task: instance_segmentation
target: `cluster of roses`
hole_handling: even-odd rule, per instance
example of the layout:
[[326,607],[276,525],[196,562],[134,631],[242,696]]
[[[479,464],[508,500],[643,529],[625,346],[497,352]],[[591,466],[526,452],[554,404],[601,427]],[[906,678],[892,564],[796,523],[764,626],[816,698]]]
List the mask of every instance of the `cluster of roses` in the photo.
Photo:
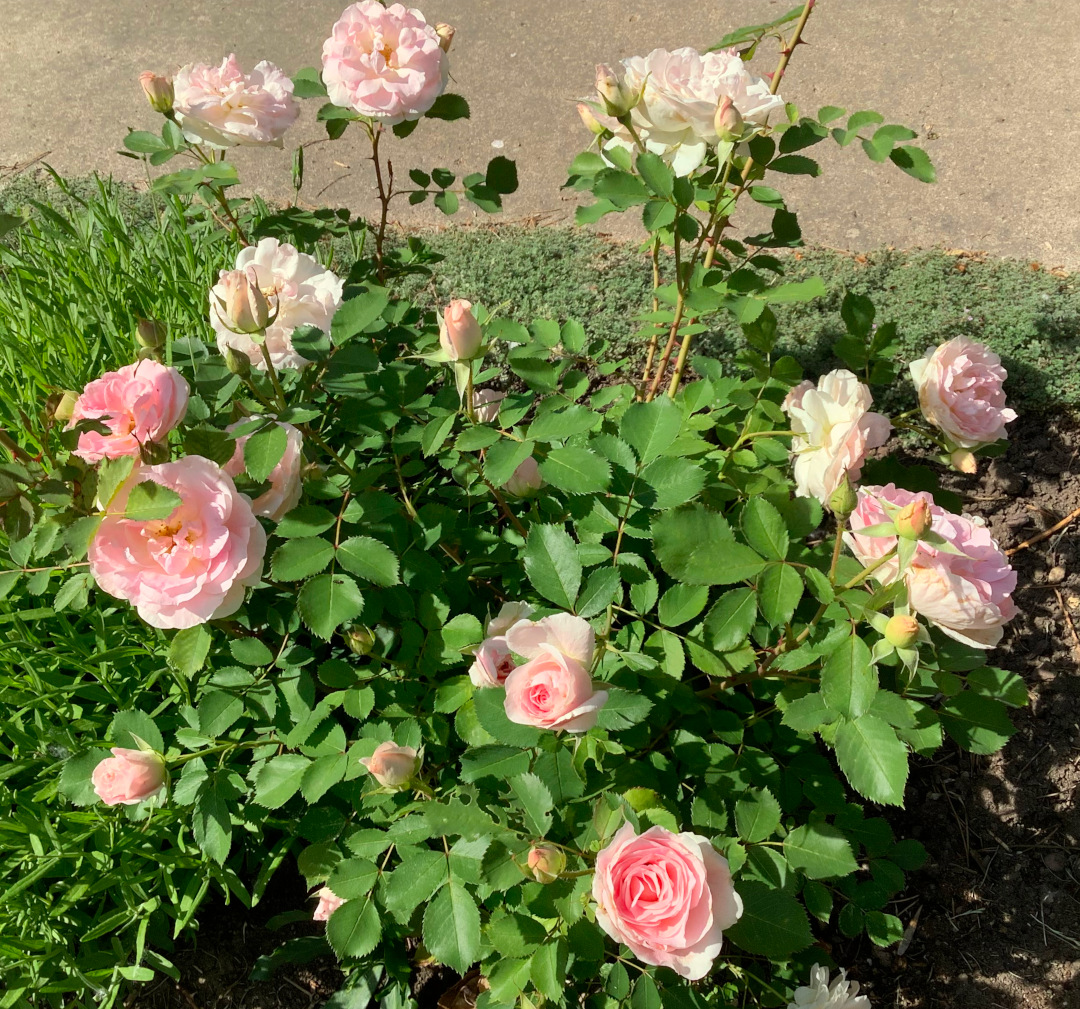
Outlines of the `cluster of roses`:
[[[867,565],[880,562],[873,576],[885,586],[902,577],[907,591],[907,605],[955,639],[977,648],[991,648],[1001,640],[1003,626],[1016,614],[1012,594],[1017,577],[980,517],[957,516],[934,504],[932,494],[910,492],[890,484],[853,489],[869,451],[885,444],[893,428],[887,417],[871,411],[872,393],[850,371],[838,370],[821,377],[816,386],[807,381],[792,389],[782,404],[791,421],[796,494],[818,499],[851,524],[845,540],[858,559]],[[1005,406],[1004,381],[1007,376],[998,356],[981,344],[957,336],[909,365],[924,418],[942,433],[940,440],[958,469],[974,473],[976,449],[1007,437],[1005,427],[1017,415]],[[918,542],[911,556],[900,562],[896,520],[903,511],[917,519],[907,532]]]

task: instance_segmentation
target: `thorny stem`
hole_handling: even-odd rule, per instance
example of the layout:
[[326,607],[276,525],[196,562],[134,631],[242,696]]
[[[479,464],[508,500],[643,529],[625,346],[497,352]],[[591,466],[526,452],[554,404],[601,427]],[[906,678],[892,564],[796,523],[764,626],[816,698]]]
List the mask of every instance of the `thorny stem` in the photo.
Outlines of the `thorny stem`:
[[[653,279],[653,313],[657,312],[659,308],[659,301],[656,292],[660,285],[659,255],[660,247],[660,240],[658,234],[653,241],[651,252]],[[654,331],[649,340],[647,358],[642,375],[641,386],[643,391],[648,383],[651,369],[658,346],[658,336],[654,326]]]
[[12,456],[16,460],[22,462],[32,462],[33,458],[26,452],[4,431],[0,428],[0,443]]
[[[227,220],[232,227],[236,238],[245,246],[249,246],[250,244],[243,229],[225,196],[222,188],[204,184],[204,188],[208,189],[213,193]],[[198,158],[205,164],[212,164],[217,163],[217,159],[206,154],[199,145],[195,145],[194,150]]]
[[380,222],[376,237],[375,253],[377,273],[380,284],[384,284],[386,278],[384,260],[384,242],[387,225],[389,204],[392,197],[393,180],[392,175],[392,168],[388,161],[389,187],[384,186],[383,176],[379,153],[379,143],[382,133],[382,127],[371,130],[372,155],[380,204]]
[[271,358],[270,353],[265,341],[265,333],[263,333],[263,339],[260,345],[261,353],[274,389],[278,404],[279,409],[283,411],[287,409],[287,406],[283,390]]

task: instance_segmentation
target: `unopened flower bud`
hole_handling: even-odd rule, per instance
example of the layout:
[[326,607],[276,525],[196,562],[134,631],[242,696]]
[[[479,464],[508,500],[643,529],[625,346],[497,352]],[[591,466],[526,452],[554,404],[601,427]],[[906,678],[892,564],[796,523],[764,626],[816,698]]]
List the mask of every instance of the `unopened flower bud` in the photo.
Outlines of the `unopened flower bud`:
[[606,113],[617,118],[624,116],[636,105],[635,96],[621,83],[614,70],[609,65],[599,64],[596,69],[596,90]]
[[521,463],[504,485],[504,489],[510,494],[517,497],[532,497],[537,493],[543,483],[536,460],[530,456]]
[[449,52],[456,29],[447,23],[439,23],[434,27],[439,40],[439,44],[443,52]]
[[578,113],[585,127],[595,136],[600,136],[609,131],[596,118],[591,108],[586,103],[578,103],[577,108]]
[[139,319],[136,334],[136,340],[141,347],[153,350],[159,349],[165,345],[167,333],[166,328],[159,322],[149,319]]
[[66,389],[58,398],[51,408],[51,414],[54,420],[65,423],[71,420],[74,408],[78,398],[78,393]]
[[463,299],[454,299],[446,308],[440,320],[440,344],[451,361],[470,360],[479,353],[483,340],[483,334],[479,323],[473,313],[471,302]]
[[977,460],[974,454],[970,451],[966,449],[958,449],[951,454],[950,459],[951,465],[960,472],[971,475],[977,473]]
[[139,81],[152,108],[159,113],[168,115],[173,110],[174,94],[173,82],[168,78],[147,71],[139,74]]
[[906,505],[897,515],[894,522],[898,535],[904,539],[913,540],[919,540],[931,526],[932,516],[929,505],[925,500],[920,498]]
[[380,743],[370,758],[361,758],[360,762],[383,787],[394,789],[401,789],[407,786],[418,769],[417,751],[411,747],[400,746],[390,741]]
[[714,118],[714,128],[721,142],[736,142],[741,139],[744,125],[743,119],[740,113],[729,96],[724,96],[718,105]]
[[376,640],[375,636],[371,629],[362,625],[353,625],[345,634],[346,644],[352,653],[361,657],[370,655],[374,647]]
[[902,614],[897,614],[889,619],[884,631],[884,637],[890,644],[897,648],[911,648],[917,643],[919,636],[919,623],[913,616]]
[[829,499],[829,508],[839,519],[845,519],[852,514],[857,506],[857,496],[854,488],[845,473],[841,482]]
[[533,846],[528,853],[527,861],[530,872],[536,881],[542,883],[550,883],[555,881],[566,868],[566,857],[563,851],[550,845],[539,844]]
[[228,345],[225,350],[225,359],[227,368],[231,374],[239,375],[242,378],[250,374],[251,365],[250,360],[247,355],[237,351]]
[[268,299],[259,286],[253,268],[245,270],[235,270],[222,273],[218,287],[224,288],[224,294],[217,296],[217,308],[219,316],[227,328],[234,332],[247,335],[263,333],[271,321],[271,309]]

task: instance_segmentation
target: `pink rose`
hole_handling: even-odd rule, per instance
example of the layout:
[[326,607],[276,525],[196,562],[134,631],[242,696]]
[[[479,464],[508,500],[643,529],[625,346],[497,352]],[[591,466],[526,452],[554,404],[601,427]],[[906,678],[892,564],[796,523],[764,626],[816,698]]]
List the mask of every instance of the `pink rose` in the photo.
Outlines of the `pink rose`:
[[474,409],[476,421],[480,423],[492,423],[498,419],[502,402],[505,398],[506,393],[490,389],[482,389],[476,391],[474,395]]
[[95,793],[101,801],[108,805],[133,805],[157,795],[165,785],[166,777],[165,761],[159,753],[116,747],[111,749],[112,756],[99,763],[92,772],[91,779]]
[[436,29],[427,23],[421,12],[396,3],[384,8],[377,0],[359,0],[344,11],[323,46],[323,78],[331,102],[389,125],[416,120],[429,110],[445,88],[449,72],[449,62]]
[[273,64],[262,60],[248,76],[242,72],[235,54],[231,54],[217,67],[206,64],[188,64],[177,73],[173,82],[175,111],[188,141],[221,149],[237,146],[283,146],[282,136],[299,116],[299,103],[294,99],[292,80]]
[[487,636],[492,637],[505,635],[509,628],[519,621],[528,618],[533,612],[533,607],[528,603],[521,601],[511,601],[503,604],[498,614],[489,621],[487,628]]
[[140,73],[138,79],[150,105],[155,111],[164,114],[172,110],[174,98],[174,90],[172,81],[166,77],[155,74],[149,70]]
[[[301,477],[303,436],[294,425],[278,421],[278,425],[286,431],[287,439],[285,451],[281,459],[268,476],[270,488],[254,499],[251,504],[254,514],[278,522],[299,502],[302,492]],[[250,435],[245,435],[236,439],[236,446],[232,457],[222,469],[233,479],[246,471],[243,453],[244,446]],[[226,427],[230,433],[248,421],[239,421]]]
[[503,486],[506,491],[515,497],[531,497],[542,487],[543,483],[536,459],[530,456],[521,463]]
[[505,636],[488,637],[478,649],[469,671],[470,681],[478,688],[503,687],[508,676],[514,669],[516,664],[507,645]]
[[963,337],[957,337],[930,351],[923,358],[910,363],[909,369],[918,391],[921,409],[926,420],[941,429],[957,447],[970,448],[1007,438],[1005,425],[1017,419],[1016,413],[1005,406],[1006,397],[1002,386],[1007,374],[997,355],[983,345]]
[[[915,493],[889,485],[882,487],[860,488],[858,505],[850,520],[852,532],[845,534],[846,542],[861,562],[868,565],[886,555],[897,544],[896,536],[861,536],[858,530],[890,520],[880,501],[903,507],[918,499],[930,505],[931,530],[946,539],[961,555],[940,551],[925,540],[918,540],[912,561],[904,575],[910,607],[956,640],[981,649],[993,648],[1002,638],[1002,626],[1014,617],[1016,608],[1011,596],[1018,578],[981,520],[953,514],[934,504],[931,496],[925,492]],[[875,571],[873,577],[884,586],[897,580],[898,561],[894,558]]]
[[127,456],[139,457],[142,445],[163,440],[184,418],[188,405],[189,385],[176,369],[166,367],[153,360],[144,360],[109,373],[89,383],[75,402],[68,425],[69,430],[82,420],[97,420],[109,429],[108,435],[86,430],[80,434],[75,454],[90,463]]
[[516,723],[557,731],[585,732],[596,724],[598,712],[607,701],[608,692],[595,690],[589,671],[579,662],[547,644],[540,646],[531,660],[513,670],[506,679],[504,707],[509,720]]
[[512,651],[527,658],[536,658],[543,646],[549,646],[588,668],[592,663],[595,647],[595,634],[591,625],[584,619],[571,614],[562,613],[544,617],[537,621],[519,619],[505,631],[507,643]]
[[268,326],[275,313],[267,296],[260,287],[254,270],[250,267],[245,270],[222,271],[214,288],[211,308],[212,314],[228,332],[239,335],[252,335],[262,333]]
[[345,901],[336,896],[328,887],[324,886],[315,893],[318,903],[312,917],[313,921],[327,922],[331,916]]
[[613,939],[628,946],[636,957],[647,964],[668,967],[689,980],[702,979],[709,971],[722,946],[722,932],[734,925],[743,912],[742,901],[734,888],[727,860],[718,854],[705,837],[692,833],[675,833],[657,825],[637,836],[628,822],[619,829],[607,847],[598,853],[592,893],[597,905],[597,922]]
[[[144,621],[158,628],[186,628],[234,613],[242,604],[247,587],[259,583],[267,539],[246,496],[238,493],[231,478],[212,462],[196,455],[173,462],[137,468],[117,493],[87,552],[91,573],[101,590],[132,603]],[[165,520],[137,521],[122,517],[129,494],[137,483],[150,480],[176,492],[182,501]]]
[[360,762],[381,785],[388,788],[400,788],[408,783],[417,772],[417,752],[413,747],[400,746],[388,740],[378,745],[371,757],[361,758]]
[[885,444],[892,429],[888,417],[869,411],[873,396],[852,372],[840,369],[821,376],[816,387],[808,380],[790,390],[781,407],[789,416],[793,434],[792,449],[797,496],[818,498],[825,505],[846,476],[852,483],[859,478],[867,451]]
[[[265,342],[275,369],[302,368],[310,362],[292,348],[291,335],[296,328],[312,325],[329,334],[333,317],[342,302],[343,281],[312,257],[274,238],[263,238],[257,245],[244,248],[237,256],[235,269],[249,275],[253,272],[257,284],[268,299],[273,321],[266,330]],[[261,348],[250,336],[232,332],[220,316],[217,305],[227,297],[230,271],[221,271],[219,283],[210,291],[210,321],[217,335],[217,345],[223,355],[227,346],[247,356],[252,367],[264,371],[266,367]]]
[[440,345],[451,361],[467,360],[476,356],[481,347],[483,336],[480,326],[472,312],[472,303],[466,300],[457,299],[450,302],[444,311],[440,321]]

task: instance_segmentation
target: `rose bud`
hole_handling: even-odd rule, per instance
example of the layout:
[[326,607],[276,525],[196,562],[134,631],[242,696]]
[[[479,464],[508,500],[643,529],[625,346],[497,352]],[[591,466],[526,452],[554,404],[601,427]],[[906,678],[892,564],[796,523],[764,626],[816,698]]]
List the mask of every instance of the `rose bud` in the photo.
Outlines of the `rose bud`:
[[94,792],[105,805],[133,805],[157,795],[166,783],[166,767],[164,758],[156,752],[115,747],[111,749],[112,756],[99,763],[92,772],[91,779]]
[[159,349],[165,345],[167,333],[165,327],[157,321],[148,319],[139,319],[136,334],[136,341],[141,347],[152,350]]
[[345,638],[347,646],[353,654],[362,657],[370,655],[376,642],[375,636],[371,629],[362,625],[355,625],[345,632]]
[[904,539],[919,540],[931,526],[932,518],[929,504],[923,499],[919,498],[904,506],[897,515],[894,522],[898,535]]
[[472,303],[462,299],[454,299],[446,308],[440,321],[440,344],[451,361],[468,360],[476,356],[481,347],[483,336],[480,326],[472,312]]
[[239,353],[230,346],[226,346],[225,351],[225,360],[228,371],[233,374],[238,375],[242,378],[246,377],[250,374],[251,368],[250,360],[246,355]]
[[601,64],[596,66],[596,89],[606,114],[617,118],[625,116],[637,103],[629,91],[619,80],[614,70],[608,65]]
[[327,922],[331,916],[345,901],[333,893],[328,887],[323,886],[315,895],[318,900],[318,904],[313,914],[312,921]]
[[380,743],[370,758],[361,758],[360,762],[382,786],[392,789],[401,789],[413,778],[417,769],[417,752],[414,748],[401,746],[389,741]]
[[166,115],[172,113],[174,100],[174,87],[172,82],[169,78],[147,71],[139,74],[139,82],[152,108],[159,113]]
[[60,396],[52,410],[52,416],[55,421],[66,422],[70,420],[79,397],[78,394],[70,390],[65,390]]
[[918,640],[920,628],[918,622],[914,617],[904,614],[896,614],[889,619],[884,631],[884,637],[893,647],[906,649],[914,647]]
[[601,136],[610,131],[596,118],[591,108],[586,103],[577,103],[577,110],[583,124],[594,136]]
[[224,325],[234,333],[251,335],[264,332],[271,321],[271,312],[268,299],[259,287],[254,269],[223,272],[218,285],[224,289],[224,293],[216,297],[218,315]]
[[449,51],[457,29],[446,23],[439,23],[435,25],[435,32],[439,39],[439,45],[444,53]]
[[950,462],[952,466],[960,472],[970,475],[977,473],[977,460],[975,455],[971,452],[965,449],[960,449],[953,452],[950,456]]
[[530,871],[535,881],[546,884],[554,882],[566,868],[566,857],[563,851],[550,845],[537,844],[533,846],[528,853],[527,862]]
[[724,96],[718,105],[714,118],[714,128],[720,140],[724,142],[736,142],[741,139],[744,127],[743,118],[729,96]]
[[858,501],[856,493],[846,473],[840,484],[830,496],[828,502],[830,510],[840,519],[845,519],[856,509]]
[[529,457],[520,464],[504,485],[504,489],[513,496],[520,497],[531,497],[539,490],[543,483],[535,458]]

